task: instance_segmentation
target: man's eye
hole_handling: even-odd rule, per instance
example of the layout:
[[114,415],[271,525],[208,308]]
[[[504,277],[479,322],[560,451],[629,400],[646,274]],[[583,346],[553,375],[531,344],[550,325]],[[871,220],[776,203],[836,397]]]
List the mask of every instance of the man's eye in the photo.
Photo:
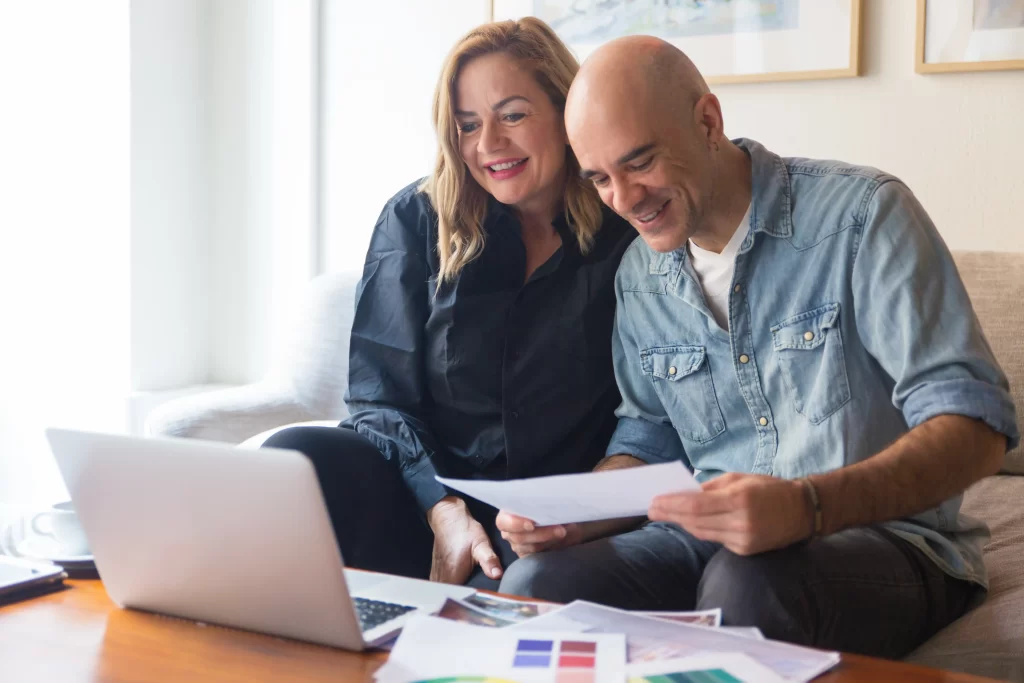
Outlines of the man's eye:
[[652,165],[653,161],[653,157],[650,157],[645,161],[632,167],[632,170],[641,171],[648,169]]

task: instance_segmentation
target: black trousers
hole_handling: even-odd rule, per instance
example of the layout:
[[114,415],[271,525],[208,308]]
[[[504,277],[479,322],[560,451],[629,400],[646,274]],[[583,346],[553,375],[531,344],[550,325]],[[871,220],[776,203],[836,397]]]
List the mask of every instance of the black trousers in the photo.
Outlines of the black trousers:
[[564,602],[581,599],[627,609],[660,610],[722,609],[723,624],[758,627],[769,638],[815,647],[899,659],[964,613],[980,594],[980,587],[947,575],[915,546],[881,527],[856,528],[782,549],[751,556],[739,556],[715,543],[699,540],[676,525],[654,521],[637,530],[560,550],[528,556],[511,565],[500,585],[502,592]]
[[[264,446],[297,450],[307,456],[313,463],[346,566],[423,579],[429,578],[432,557],[433,535],[418,504],[402,478],[397,463],[390,462],[372,443],[353,430],[334,427],[292,427],[276,433],[265,442]],[[467,504],[472,515],[484,528],[504,568],[518,558],[493,524],[498,510],[469,498]],[[467,583],[477,588],[496,590],[499,582],[486,576],[477,566]]]

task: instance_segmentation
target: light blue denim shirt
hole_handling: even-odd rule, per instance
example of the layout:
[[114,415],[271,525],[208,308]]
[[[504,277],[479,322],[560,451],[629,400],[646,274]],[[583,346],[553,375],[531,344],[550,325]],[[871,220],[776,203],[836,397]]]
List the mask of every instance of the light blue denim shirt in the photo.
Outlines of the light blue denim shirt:
[[[682,459],[703,481],[727,472],[745,472],[793,478],[839,469],[875,455],[913,427],[941,414],[959,414],[983,420],[1015,445],[1019,437],[1007,381],[985,339],[950,254],[924,209],[903,182],[878,170],[831,161],[779,157],[753,140],[735,141],[752,159],[751,228],[738,253],[728,308],[729,331],[720,328],[706,303],[685,247],[660,255],[638,238],[625,253],[616,278],[617,312],[613,348],[616,376],[623,398],[608,454],[627,453],[651,463]],[[885,525],[921,549],[951,575],[987,585],[980,549],[989,534],[984,524],[960,513],[961,495],[922,514]]]

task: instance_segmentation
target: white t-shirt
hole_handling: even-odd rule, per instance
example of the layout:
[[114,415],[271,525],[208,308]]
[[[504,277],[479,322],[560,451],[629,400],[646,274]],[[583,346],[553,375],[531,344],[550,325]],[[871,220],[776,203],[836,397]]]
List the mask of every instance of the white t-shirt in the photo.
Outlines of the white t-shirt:
[[690,240],[688,245],[691,262],[702,288],[706,301],[718,324],[725,330],[729,330],[728,315],[729,294],[735,268],[735,260],[741,245],[749,231],[751,209],[749,205],[747,211],[733,235],[720,254],[702,249]]

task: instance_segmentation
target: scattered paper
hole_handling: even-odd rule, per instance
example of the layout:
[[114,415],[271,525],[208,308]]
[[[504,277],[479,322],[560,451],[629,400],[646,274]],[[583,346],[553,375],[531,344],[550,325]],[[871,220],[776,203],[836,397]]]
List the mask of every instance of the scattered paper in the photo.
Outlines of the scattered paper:
[[494,507],[527,518],[540,525],[560,524],[646,515],[652,499],[659,495],[689,490],[699,491],[700,487],[689,470],[679,461],[669,463],[597,472],[500,481],[451,479],[436,477],[440,483],[489,504]]
[[412,683],[416,681],[434,681],[443,678],[452,683],[500,679],[522,683],[622,683],[626,678],[624,637],[620,634],[566,634],[529,630],[498,629],[471,625],[427,616],[416,616],[407,622],[386,663],[374,674],[378,683]]
[[784,683],[785,679],[779,676],[775,672],[748,656],[741,653],[710,653],[677,659],[633,664],[628,667],[628,683],[732,683],[736,681],[743,683]]
[[766,640],[763,634],[757,627],[732,627],[726,626],[724,627],[720,627],[722,631],[728,632],[738,636],[747,637],[759,640]]
[[634,611],[631,613],[665,620],[702,626],[717,627],[721,626],[721,608],[716,608],[711,610],[697,611],[669,612],[661,611]]
[[723,629],[708,628],[642,616],[630,612],[583,601],[575,601],[559,610],[536,618],[525,624],[512,625],[502,632],[513,632],[526,626],[537,630],[577,632],[581,625],[587,634],[602,633],[625,633],[627,644],[627,660],[631,663],[672,659],[712,652],[742,652],[771,669],[778,675],[794,681],[808,681],[835,666],[839,661],[839,653],[822,651],[769,640],[760,640],[731,633]]

